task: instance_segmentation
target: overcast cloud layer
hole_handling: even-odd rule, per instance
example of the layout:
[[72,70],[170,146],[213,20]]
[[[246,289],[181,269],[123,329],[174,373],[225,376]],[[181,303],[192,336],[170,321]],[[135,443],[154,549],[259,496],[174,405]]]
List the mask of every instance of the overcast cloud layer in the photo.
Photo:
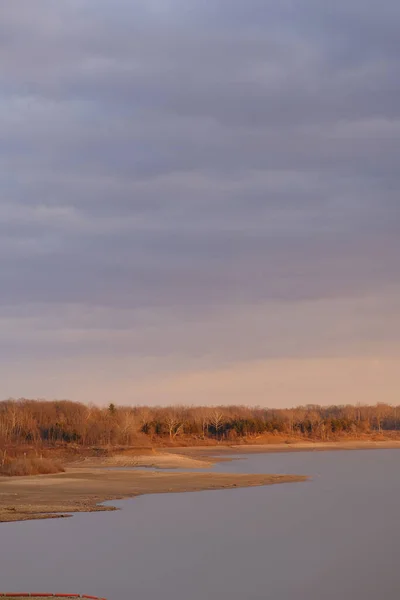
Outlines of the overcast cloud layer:
[[[318,0],[212,0],[69,0],[63,3],[52,0],[0,0],[0,354],[1,396],[42,396],[106,402],[234,402],[286,405],[301,402],[394,401],[400,367],[400,61],[400,4],[396,1],[340,0],[331,6]],[[370,381],[371,364],[379,367]]]

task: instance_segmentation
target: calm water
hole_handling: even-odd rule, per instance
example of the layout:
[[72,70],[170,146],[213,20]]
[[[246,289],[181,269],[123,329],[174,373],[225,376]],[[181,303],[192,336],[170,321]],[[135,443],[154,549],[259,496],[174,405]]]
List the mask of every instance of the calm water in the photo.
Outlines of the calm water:
[[79,514],[70,519],[0,525],[0,589],[10,591],[68,591],[105,596],[110,600],[206,600],[210,598],[228,599],[315,600],[373,600],[400,597],[400,453],[391,450],[368,451],[249,455],[243,460],[217,465],[214,470],[224,471],[294,473],[308,474],[313,477],[311,482],[248,489],[148,496],[116,503],[124,509],[116,513]]

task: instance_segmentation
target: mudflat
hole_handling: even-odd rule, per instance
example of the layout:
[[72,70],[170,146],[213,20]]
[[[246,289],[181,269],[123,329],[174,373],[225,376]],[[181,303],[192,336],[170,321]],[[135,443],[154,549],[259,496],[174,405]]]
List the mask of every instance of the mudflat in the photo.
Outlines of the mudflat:
[[188,492],[258,486],[305,481],[308,477],[295,475],[245,474],[235,474],[187,472],[122,471],[99,468],[68,468],[65,473],[54,475],[44,475],[25,477],[0,478],[0,522],[6,522],[71,516],[66,513],[116,510],[99,504],[105,501],[132,497],[143,494]]

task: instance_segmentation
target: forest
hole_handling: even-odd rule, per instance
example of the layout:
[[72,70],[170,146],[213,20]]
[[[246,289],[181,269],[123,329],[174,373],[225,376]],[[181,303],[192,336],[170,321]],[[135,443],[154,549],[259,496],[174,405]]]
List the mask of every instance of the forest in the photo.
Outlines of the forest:
[[89,447],[100,446],[150,446],[253,442],[273,435],[278,441],[309,440],[332,441],[345,438],[356,439],[371,437],[396,437],[400,429],[400,407],[379,403],[374,406],[356,405],[323,406],[315,405],[300,406],[292,409],[279,409],[239,406],[174,406],[160,407],[138,406],[120,406],[111,402],[106,408],[64,400],[56,401],[21,399],[0,401],[0,448],[19,446],[51,447],[57,445]]

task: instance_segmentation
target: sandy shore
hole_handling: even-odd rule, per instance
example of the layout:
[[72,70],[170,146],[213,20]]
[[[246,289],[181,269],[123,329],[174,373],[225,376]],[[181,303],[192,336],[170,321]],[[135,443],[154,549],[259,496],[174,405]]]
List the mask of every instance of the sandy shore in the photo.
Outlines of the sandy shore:
[[88,469],[82,468],[69,468],[64,474],[24,477],[0,478],[0,522],[5,522],[69,516],[65,513],[115,510],[109,507],[99,506],[101,502],[152,493],[187,492],[257,486],[305,481],[306,477],[294,475],[240,474],[228,474],[196,472],[178,473],[146,471],[115,471],[100,468]]
[[351,441],[347,442],[309,442],[243,445],[225,445],[172,448],[138,456],[123,454],[99,458],[93,457],[72,463],[63,474],[26,477],[0,478],[0,523],[5,522],[71,516],[66,513],[116,510],[99,504],[105,501],[152,493],[184,492],[257,486],[305,481],[308,477],[295,475],[243,474],[230,474],[201,472],[173,472],[121,470],[111,468],[137,466],[161,469],[205,469],[217,461],[231,460],[230,456],[237,454],[375,449],[400,449],[400,441]]
[[234,454],[271,453],[294,452],[379,449],[400,449],[400,441],[360,441],[354,440],[345,442],[308,442],[253,444],[230,445],[226,444],[207,446],[179,447],[165,449],[159,448],[143,454],[138,450],[137,454],[132,450],[107,456],[90,456],[71,463],[66,466],[78,468],[142,467],[160,469],[206,469],[216,462],[221,462],[234,460]]
[[298,452],[321,451],[375,450],[380,449],[400,449],[400,440],[384,441],[359,441],[355,440],[346,442],[309,442],[257,444],[225,445],[205,446],[170,448],[169,453],[173,454],[175,453],[204,460],[212,459],[213,456],[218,460],[225,456],[237,454],[266,453]]
[[110,467],[142,467],[162,469],[204,469],[209,467],[216,461],[208,457],[207,460],[199,458],[195,458],[177,453],[172,453],[165,451],[159,451],[149,455],[142,455],[120,454],[104,457],[88,457],[81,461],[76,461],[70,464],[71,467],[84,468],[90,468],[99,467],[103,468]]

